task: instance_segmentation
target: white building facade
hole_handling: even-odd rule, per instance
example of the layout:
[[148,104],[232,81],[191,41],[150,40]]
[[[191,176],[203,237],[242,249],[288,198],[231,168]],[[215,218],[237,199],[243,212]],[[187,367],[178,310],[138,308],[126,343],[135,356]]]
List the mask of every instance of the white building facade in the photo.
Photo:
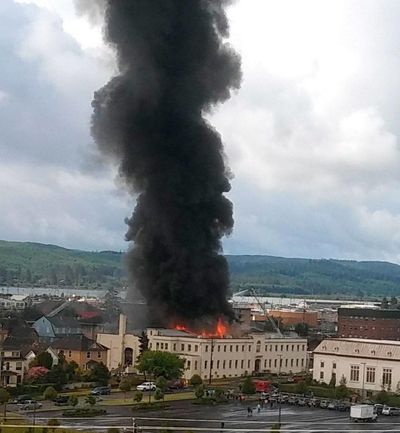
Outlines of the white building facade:
[[154,350],[168,351],[177,354],[185,360],[185,370],[184,377],[189,380],[194,374],[198,374],[204,379],[213,378],[236,377],[259,372],[284,373],[298,373],[306,369],[307,344],[306,339],[276,336],[269,334],[250,334],[246,337],[236,338],[227,337],[223,338],[211,338],[194,335],[188,332],[169,329],[148,329],[147,333],[149,340],[149,349]]
[[324,339],[314,351],[313,379],[320,382],[331,383],[332,377],[338,386],[343,377],[345,378],[346,386],[352,389],[359,390],[363,394],[369,394],[383,390],[395,392],[400,391],[400,341],[358,339],[350,338]]

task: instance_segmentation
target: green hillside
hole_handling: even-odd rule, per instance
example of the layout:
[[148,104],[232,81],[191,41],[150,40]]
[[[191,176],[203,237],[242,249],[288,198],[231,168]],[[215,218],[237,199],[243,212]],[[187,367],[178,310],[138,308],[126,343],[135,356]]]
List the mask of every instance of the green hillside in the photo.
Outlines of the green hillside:
[[[260,293],[310,295],[371,296],[400,295],[400,265],[384,262],[364,262],[337,260],[319,260],[287,258],[268,256],[255,256],[237,255],[227,257],[230,266],[232,290],[237,291],[253,287]],[[98,288],[121,287],[126,284],[126,275],[123,268],[123,253],[108,251],[98,252],[90,252],[63,248],[58,246],[33,243],[0,241],[0,286],[72,286],[78,288]]]

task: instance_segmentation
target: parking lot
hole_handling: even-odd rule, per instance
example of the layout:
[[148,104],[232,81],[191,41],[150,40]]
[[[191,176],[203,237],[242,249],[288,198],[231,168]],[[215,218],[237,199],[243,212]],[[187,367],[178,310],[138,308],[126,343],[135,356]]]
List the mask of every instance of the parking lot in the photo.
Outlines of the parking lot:
[[[87,419],[72,419],[62,418],[61,414],[53,411],[41,413],[36,421],[45,423],[48,418],[59,418],[64,426],[72,426],[78,429],[96,431],[105,431],[109,426],[118,427],[122,430],[132,431],[132,419],[134,415],[138,432],[157,432],[167,428],[178,431],[231,432],[271,432],[271,427],[279,421],[279,405],[266,406],[257,414],[256,403],[252,402],[253,415],[248,417],[247,408],[250,403],[237,401],[227,404],[211,406],[194,405],[191,401],[171,402],[170,407],[161,411],[137,410],[133,411],[131,407],[113,407],[107,408],[108,414],[105,416]],[[361,432],[365,431],[376,432],[386,432],[400,431],[400,417],[390,417],[380,416],[377,423],[355,423],[349,419],[349,413],[307,406],[303,407],[281,404],[281,432],[292,431],[313,433],[330,431],[335,432]]]

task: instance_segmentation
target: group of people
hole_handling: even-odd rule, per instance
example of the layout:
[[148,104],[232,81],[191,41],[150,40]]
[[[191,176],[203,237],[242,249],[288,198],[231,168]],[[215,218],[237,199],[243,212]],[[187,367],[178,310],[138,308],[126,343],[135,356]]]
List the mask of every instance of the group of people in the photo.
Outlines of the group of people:
[[[262,408],[263,407],[265,407],[269,402],[270,407],[273,408],[274,404],[274,403],[272,400],[268,402],[267,400],[261,399],[259,403],[258,403],[256,407],[257,413],[260,413]],[[248,406],[247,409],[247,416],[249,417],[253,415],[253,408],[250,406]]]

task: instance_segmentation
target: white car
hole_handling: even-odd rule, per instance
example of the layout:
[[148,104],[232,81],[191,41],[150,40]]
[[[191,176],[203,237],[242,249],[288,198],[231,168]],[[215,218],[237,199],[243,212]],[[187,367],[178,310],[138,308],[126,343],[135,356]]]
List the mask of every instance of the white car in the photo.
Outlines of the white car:
[[154,382],[144,382],[136,387],[137,390],[140,391],[152,391],[156,390],[156,386]]

